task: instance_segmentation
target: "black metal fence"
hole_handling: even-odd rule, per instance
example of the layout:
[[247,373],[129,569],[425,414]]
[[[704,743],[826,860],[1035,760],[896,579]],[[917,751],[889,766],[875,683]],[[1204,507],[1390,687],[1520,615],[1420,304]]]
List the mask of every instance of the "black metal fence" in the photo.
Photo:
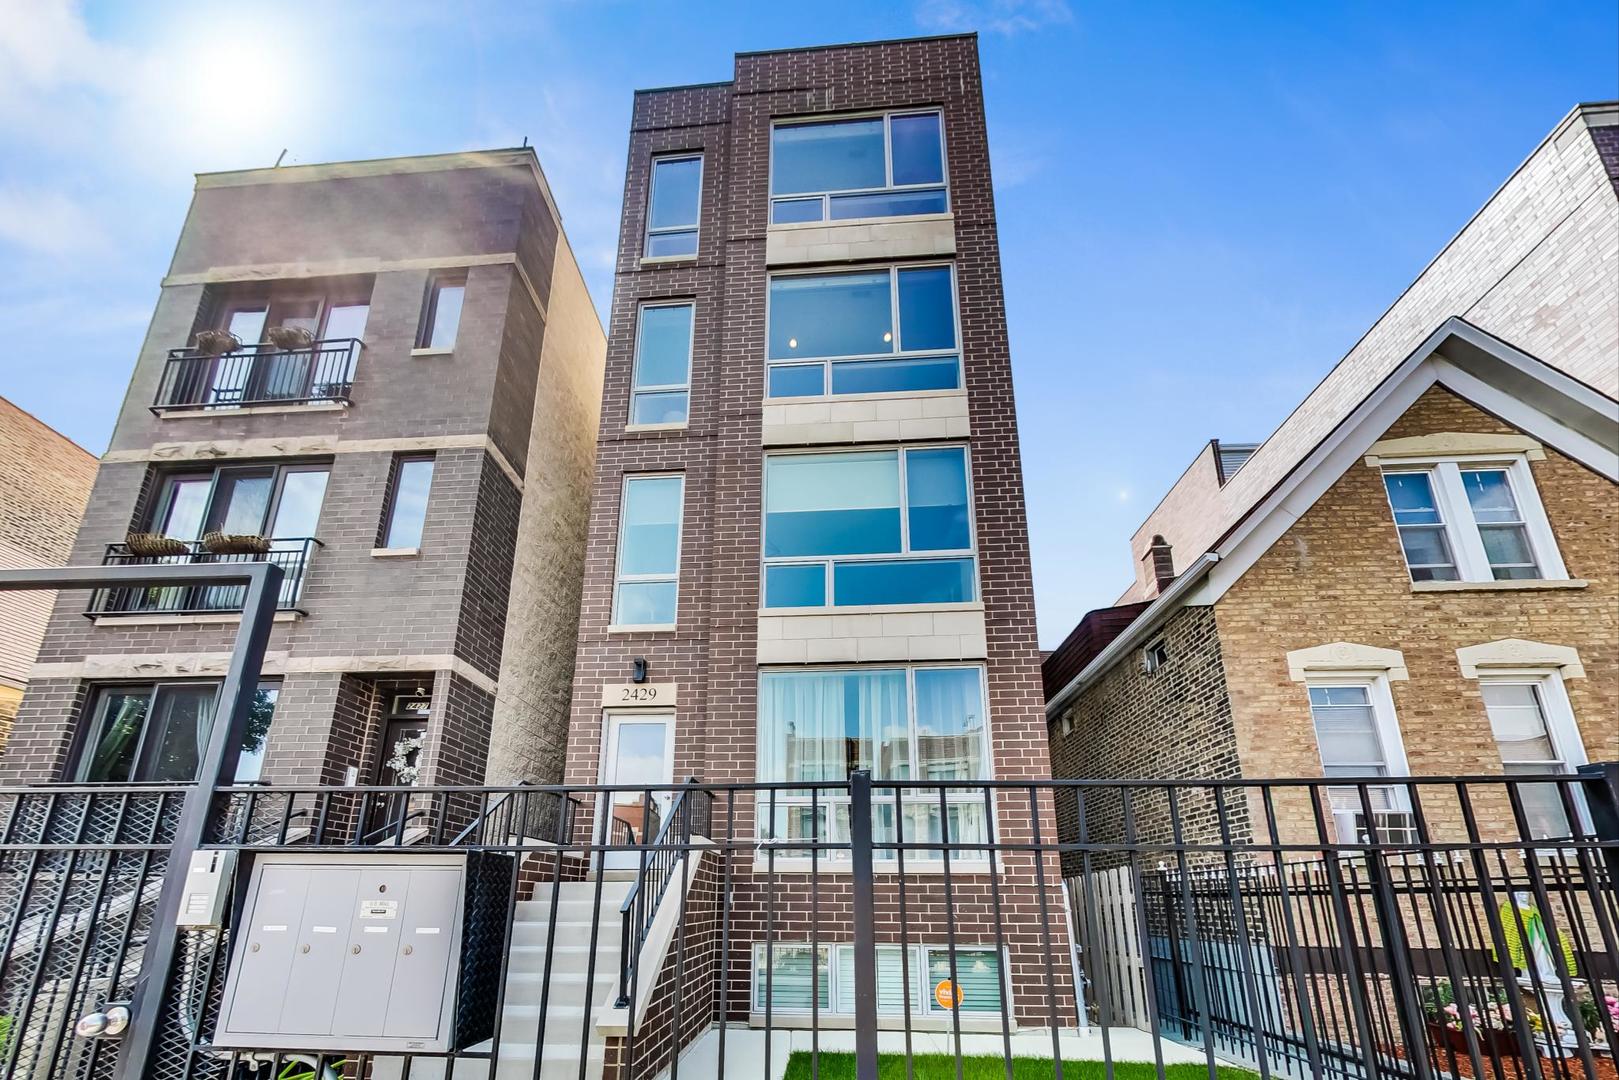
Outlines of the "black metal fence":
[[348,403],[351,399],[354,375],[364,344],[358,339],[345,338],[316,341],[302,348],[285,349],[269,344],[248,345],[221,355],[208,355],[193,349],[170,350],[151,409],[155,412],[186,409],[232,409],[246,406],[300,404],[315,402]]
[[[282,610],[298,610],[310,559],[322,542],[314,537],[271,538],[269,551],[261,553],[214,553],[200,541],[187,542],[188,553],[175,555],[145,556],[133,553],[126,543],[109,544],[103,559],[104,566],[146,566],[256,562],[268,562],[282,570],[276,606]],[[238,612],[242,607],[247,587],[233,584],[121,586],[94,590],[87,608],[86,615],[203,614]]]
[[[847,1076],[891,1058],[902,1076],[1091,1076],[1137,1061],[1165,1077],[1178,1067],[1345,1079],[1443,1076],[1575,1080],[1611,1077],[1619,990],[1616,956],[1619,765],[1587,776],[1401,780],[1416,837],[1336,836],[1332,799],[1357,781],[967,783],[869,780],[803,785],[678,785],[669,789],[582,787],[434,788],[232,787],[214,791],[202,847],[239,858],[238,884],[256,862],[293,852],[365,860],[473,855],[485,894],[462,943],[461,1009],[481,993],[483,1022],[462,1021],[448,1051],[353,1045],[216,1044],[230,969],[256,941],[236,894],[221,927],[183,930],[173,967],[145,974],[166,988],[157,1014],[133,1017],[154,1039],[146,1075],[159,1078],[712,1077]],[[131,996],[149,943],[165,931],[152,914],[184,788],[0,788],[0,928],[0,1079],[108,1078],[121,1038],[72,1036],[74,1021]],[[1545,785],[1566,810],[1567,833],[1545,836]]]

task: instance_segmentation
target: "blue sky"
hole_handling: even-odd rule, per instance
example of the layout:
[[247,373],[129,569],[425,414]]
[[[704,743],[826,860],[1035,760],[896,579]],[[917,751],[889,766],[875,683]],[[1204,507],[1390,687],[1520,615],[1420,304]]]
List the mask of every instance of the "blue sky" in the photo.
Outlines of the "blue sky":
[[980,30],[1042,637],[1049,647],[1089,608],[1109,604],[1130,580],[1128,535],[1208,438],[1263,438],[1577,101],[1619,97],[1619,15],[1613,1],[1537,3],[1176,4],[990,0],[794,4],[621,2],[516,3],[348,2],[74,4],[59,0],[0,0],[0,371],[0,392],[99,454],[104,448],[198,171],[301,162],[515,145],[526,136],[538,149],[599,306],[607,305],[632,89],[729,78],[734,51],[975,29]]

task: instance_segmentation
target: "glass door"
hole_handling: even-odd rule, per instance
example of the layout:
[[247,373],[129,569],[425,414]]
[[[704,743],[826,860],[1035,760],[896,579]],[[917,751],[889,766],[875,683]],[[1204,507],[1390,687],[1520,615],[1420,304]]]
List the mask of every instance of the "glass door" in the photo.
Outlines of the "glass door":
[[327,465],[284,468],[281,472],[278,491],[267,535],[272,538],[272,558],[282,569],[284,575],[281,590],[281,603],[291,605],[299,597],[307,568],[306,560],[313,546],[308,541],[315,537],[329,473]]
[[[256,400],[308,400],[314,350],[310,347],[288,351],[274,349],[266,354],[261,365],[260,383],[252,396]],[[269,326],[306,330],[313,341],[317,335],[320,323],[321,303],[319,298],[276,300],[271,306]]]
[[[610,816],[625,823],[633,832],[635,844],[644,844],[653,841],[659,822],[665,819],[673,796],[667,789],[672,785],[672,714],[610,713],[607,749],[603,770],[603,783],[609,785],[640,785],[664,788],[651,794],[650,815],[645,791],[613,792],[608,801]],[[607,852],[605,862],[607,869],[630,869],[639,866],[639,855],[634,851]],[[613,842],[613,832],[622,835],[621,828],[609,833],[609,843]]]
[[312,396],[323,399],[346,398],[351,391],[359,350],[358,342],[363,338],[368,317],[368,303],[346,303],[332,306],[327,312],[325,328],[321,340],[337,342],[351,341],[345,345],[334,344],[331,349],[323,354],[317,368]]
[[268,305],[260,304],[231,310],[224,327],[241,342],[242,350],[224,354],[216,358],[213,365],[208,396],[208,404],[223,407],[235,407],[242,404],[247,394],[257,359],[257,346],[262,341],[268,314]]

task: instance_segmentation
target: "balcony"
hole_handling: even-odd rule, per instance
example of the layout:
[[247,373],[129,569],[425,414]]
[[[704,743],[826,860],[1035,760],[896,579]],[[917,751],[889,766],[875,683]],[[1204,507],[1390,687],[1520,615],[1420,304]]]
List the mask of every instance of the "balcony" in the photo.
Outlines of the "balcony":
[[350,404],[354,373],[364,343],[355,337],[315,341],[301,348],[284,349],[271,344],[249,345],[217,356],[191,348],[170,350],[151,411],[158,414],[187,410],[225,410],[262,406],[281,406],[323,403]]
[[[241,612],[246,586],[130,587],[95,590],[85,615],[92,617],[150,616],[155,615],[200,616]],[[147,565],[259,561],[269,561],[282,568],[283,578],[277,604],[278,610],[304,614],[299,605],[302,584],[314,550],[323,544],[314,537],[270,539],[271,549],[264,554],[217,554],[206,549],[201,542],[188,542],[189,553],[151,557],[134,554],[126,543],[109,544],[102,565]]]

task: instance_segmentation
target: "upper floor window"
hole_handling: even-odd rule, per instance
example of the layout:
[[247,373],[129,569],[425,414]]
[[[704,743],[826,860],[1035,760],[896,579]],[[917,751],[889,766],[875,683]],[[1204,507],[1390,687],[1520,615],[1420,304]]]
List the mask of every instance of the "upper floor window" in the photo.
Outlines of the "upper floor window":
[[1520,457],[1504,461],[1453,459],[1384,469],[1384,482],[1410,574],[1414,582],[1561,579],[1566,575],[1525,459]]
[[640,310],[636,342],[630,424],[684,424],[688,419],[694,304],[684,303],[644,305]]
[[928,110],[834,120],[778,122],[772,129],[771,166],[772,223],[779,224],[943,213],[949,208],[946,180],[941,112]]
[[405,455],[394,460],[389,493],[389,500],[381,538],[383,548],[395,550],[420,548],[435,462],[434,455]]
[[[170,682],[98,687],[90,703],[88,728],[71,775],[82,783],[154,783],[195,781],[213,724],[218,684],[210,682]],[[259,779],[265,743],[279,693],[279,683],[263,683],[256,688],[238,753],[234,783],[247,783]]]
[[448,351],[454,349],[462,314],[467,278],[465,271],[435,274],[430,281],[418,339],[418,348],[440,351]]
[[952,268],[945,264],[832,273],[778,275],[770,278],[768,317],[768,396],[776,398],[959,389],[962,384]]
[[623,487],[612,622],[620,626],[673,626],[676,622],[683,499],[683,477],[678,475],[628,476]]
[[702,170],[702,158],[699,154],[653,158],[644,255],[649,258],[694,256],[697,252]]
[[[1387,682],[1379,678],[1310,683],[1308,687],[1309,705],[1324,777],[1406,776],[1409,772]],[[1409,799],[1404,788],[1393,785],[1368,785],[1364,802],[1359,786],[1330,786],[1326,792],[1337,825],[1339,842],[1367,842],[1371,835],[1365,812],[1368,803],[1375,823],[1383,840],[1406,838],[1413,825],[1409,814]]]
[[771,455],[765,467],[764,607],[791,608],[967,602],[977,598],[967,449],[955,446],[830,453]]

